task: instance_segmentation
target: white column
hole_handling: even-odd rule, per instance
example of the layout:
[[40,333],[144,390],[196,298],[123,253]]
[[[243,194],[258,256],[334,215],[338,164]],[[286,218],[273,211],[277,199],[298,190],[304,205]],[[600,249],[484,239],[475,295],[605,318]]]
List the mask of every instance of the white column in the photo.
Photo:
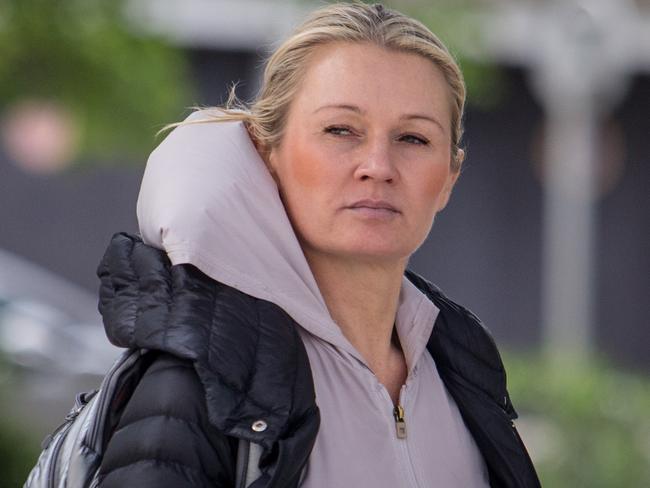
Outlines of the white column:
[[474,25],[484,28],[483,43],[465,43],[465,50],[479,59],[484,56],[500,61],[527,67],[532,88],[545,109],[545,137],[542,280],[542,348],[551,354],[589,355],[595,348],[595,259],[596,142],[598,121],[625,95],[631,72],[650,70],[650,16],[639,12],[633,0],[556,0],[540,3],[510,3],[503,8],[474,20]]
[[593,204],[595,193],[594,151],[596,115],[588,97],[569,100],[560,98],[553,103],[547,103],[545,147],[543,225],[542,288],[542,302],[543,344],[546,351],[552,355],[570,352],[577,355],[588,355],[594,346],[593,322],[594,270],[594,226],[595,212]]

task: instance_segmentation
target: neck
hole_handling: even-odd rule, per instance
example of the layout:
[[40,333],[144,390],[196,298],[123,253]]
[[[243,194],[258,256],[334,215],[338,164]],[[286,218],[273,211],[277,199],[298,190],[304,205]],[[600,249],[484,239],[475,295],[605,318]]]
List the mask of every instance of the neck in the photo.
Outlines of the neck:
[[354,260],[345,260],[305,250],[305,254],[330,314],[350,343],[356,348],[372,370],[377,373],[395,362],[396,352],[402,358],[401,349],[392,342],[392,336],[406,261],[394,262],[371,263]]

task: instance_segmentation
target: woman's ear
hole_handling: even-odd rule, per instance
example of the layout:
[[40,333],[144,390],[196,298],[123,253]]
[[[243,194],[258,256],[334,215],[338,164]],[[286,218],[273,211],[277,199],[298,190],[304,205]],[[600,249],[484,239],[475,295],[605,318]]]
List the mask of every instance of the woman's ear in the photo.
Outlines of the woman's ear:
[[462,148],[458,148],[455,157],[455,168],[456,166],[458,172],[460,172],[461,166],[465,159],[465,152]]
[[265,163],[271,175],[275,181],[279,188],[279,180],[276,169],[275,163],[275,159],[277,156],[277,152],[274,147],[266,152],[266,156]]
[[277,152],[276,148],[271,148],[259,146],[256,145],[261,158],[264,162],[269,172],[278,186],[279,186],[279,181],[276,169],[276,164]]
[[271,159],[274,151],[261,143],[252,133],[250,129],[246,127],[250,138],[258,154],[262,160],[277,184],[277,177]]

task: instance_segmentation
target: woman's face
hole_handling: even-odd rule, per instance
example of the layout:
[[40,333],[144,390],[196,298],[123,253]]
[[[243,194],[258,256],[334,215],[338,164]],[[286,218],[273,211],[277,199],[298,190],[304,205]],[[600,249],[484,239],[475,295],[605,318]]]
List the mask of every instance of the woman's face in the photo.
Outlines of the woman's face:
[[421,56],[388,50],[367,43],[333,43],[319,48],[314,52],[300,88],[289,109],[285,131],[280,144],[269,152],[267,163],[277,182],[287,212],[307,256],[325,255],[332,257],[373,262],[406,260],[422,243],[430,230],[435,214],[445,206],[458,174],[450,171],[451,141],[449,89],[441,72],[432,62]]

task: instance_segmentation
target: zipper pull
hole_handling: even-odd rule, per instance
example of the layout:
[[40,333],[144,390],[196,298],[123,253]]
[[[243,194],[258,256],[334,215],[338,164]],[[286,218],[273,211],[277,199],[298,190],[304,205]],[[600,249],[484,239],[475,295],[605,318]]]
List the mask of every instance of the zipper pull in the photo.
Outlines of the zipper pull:
[[398,404],[394,409],[393,413],[395,421],[397,438],[401,439],[405,439],[407,436],[406,424],[404,416],[404,410],[402,406]]

